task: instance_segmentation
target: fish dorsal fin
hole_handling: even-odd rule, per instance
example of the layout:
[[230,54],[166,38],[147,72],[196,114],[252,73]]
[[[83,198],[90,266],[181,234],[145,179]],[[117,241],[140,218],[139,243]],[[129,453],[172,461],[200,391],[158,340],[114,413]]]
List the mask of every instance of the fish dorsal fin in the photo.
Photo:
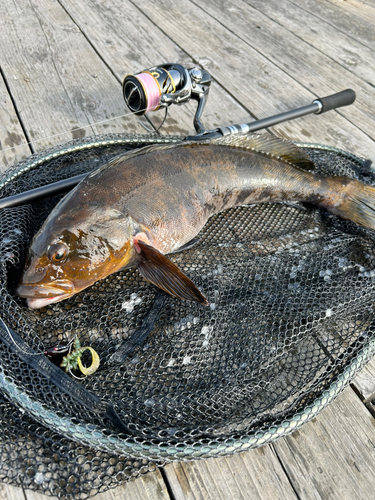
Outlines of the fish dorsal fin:
[[299,148],[293,143],[268,134],[239,134],[237,135],[231,135],[218,138],[212,140],[212,144],[227,146],[249,150],[266,155],[290,164],[300,169],[310,171],[316,168],[314,164],[303,150]]
[[165,149],[169,149],[175,146],[180,143],[173,142],[175,143],[167,144],[163,143],[147,145],[140,148],[134,149],[130,151],[120,155],[112,159],[110,163],[113,165],[120,161],[127,160],[140,156]]
[[313,171],[315,166],[305,152],[293,143],[268,134],[236,134],[213,139],[209,139],[198,141],[186,141],[182,140],[177,142],[153,144],[129,151],[113,158],[107,163],[91,173],[88,177],[93,177],[107,168],[113,167],[117,164],[140,156],[158,151],[193,145],[219,145],[249,150],[283,161],[303,170]]
[[159,151],[164,149],[168,149],[176,147],[176,145],[181,144],[180,142],[167,143],[169,144],[162,143],[158,143],[137,148],[121,154],[114,157],[107,163],[92,172],[88,177],[93,177],[99,173],[107,169],[125,161],[128,161],[136,157],[151,153],[155,151]]

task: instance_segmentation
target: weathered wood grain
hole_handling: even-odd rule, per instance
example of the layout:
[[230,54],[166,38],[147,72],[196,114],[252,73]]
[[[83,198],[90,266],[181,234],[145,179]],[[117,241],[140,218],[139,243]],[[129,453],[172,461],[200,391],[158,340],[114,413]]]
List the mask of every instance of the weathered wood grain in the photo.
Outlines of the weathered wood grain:
[[375,21],[375,5],[373,4],[360,1],[356,0],[327,0],[331,3],[338,6],[338,7],[346,12],[350,15],[355,16],[363,21],[369,25],[368,28],[369,30],[373,29],[373,25]]
[[[203,120],[208,126],[247,121],[248,110],[259,118],[309,103],[320,93],[320,82],[328,88],[340,91],[343,86],[338,69],[327,71],[327,57],[336,62],[357,78],[374,85],[375,80],[373,31],[367,34],[365,13],[372,13],[370,4],[362,10],[359,1],[351,0],[344,5],[339,2],[301,0],[295,3],[285,0],[262,2],[247,0],[253,9],[246,8],[244,2],[215,3],[205,0],[200,3],[139,0],[135,2],[75,0],[29,0],[14,2],[8,0],[1,3],[0,57],[2,66],[26,129],[34,141],[34,148],[39,149],[86,134],[143,130],[133,118],[96,126],[89,124],[125,113],[120,84],[123,75],[163,61],[190,62],[199,61],[216,77]],[[374,420],[355,394],[349,388],[337,400],[312,422],[298,432],[272,445],[240,455],[221,459],[168,465],[166,474],[176,500],[195,499],[287,498],[345,500],[372,498],[374,489]],[[274,128],[280,136],[331,144],[374,159],[374,141],[369,137],[375,129],[362,107],[350,121],[337,113],[307,117]],[[161,474],[157,472],[95,497],[99,500],[120,499],[169,499]],[[17,145],[26,140],[3,81],[0,85],[0,142],[3,147]],[[165,132],[182,133],[191,130],[195,105],[172,108]],[[0,483],[0,498],[11,500],[39,500],[51,497]],[[371,398],[374,367],[372,361],[352,384],[365,400]],[[30,153],[27,145],[18,149],[4,151],[0,157],[4,163],[9,164]],[[325,62],[325,73],[316,65],[310,74],[305,67],[310,58],[319,64],[321,57]],[[68,134],[46,139],[46,135],[59,134],[68,130]],[[294,36],[292,43],[286,41],[292,32]],[[370,103],[368,109],[374,114],[374,105]],[[225,9],[223,17],[217,8]],[[348,3],[358,10],[349,10]]]
[[[189,2],[181,2],[169,0],[162,0],[156,4],[148,0],[140,0],[136,3],[142,11],[159,26],[195,59],[204,63],[206,69],[246,107],[252,110],[253,114],[258,117],[263,117],[311,102],[316,97],[296,80],[298,76],[298,67],[293,78],[269,60],[271,56],[266,57],[198,7]],[[281,136],[313,142],[319,142],[343,147],[367,156],[373,151],[373,141],[369,139],[368,135],[374,115],[362,109],[357,112],[361,123],[353,125],[336,112],[331,112],[318,117],[312,116],[278,125],[274,130]],[[179,22],[179,11],[184,10],[184,28],[182,31]],[[341,90],[343,85],[341,81],[332,81],[332,89]],[[364,126],[362,120],[367,123],[366,133],[359,132],[358,126]],[[254,24],[249,23],[247,30],[256,29]],[[242,19],[237,22],[242,26],[246,19]],[[170,14],[165,17],[165,11]]]
[[356,7],[364,12],[368,12],[369,10],[372,14],[373,13],[375,9],[375,4],[373,0],[339,0],[335,2],[341,5],[343,1],[344,1],[349,4]]
[[27,144],[27,140],[24,134],[16,113],[14,106],[3,79],[0,74],[0,170],[1,172],[18,161],[26,157],[30,154],[30,150]]
[[341,31],[374,51],[375,43],[375,32],[368,23],[356,15],[345,11],[345,2],[340,2],[339,6],[326,0],[294,0],[294,3],[300,7],[315,15],[322,20],[327,22],[334,28]]
[[[1,173],[15,163],[30,155],[31,152],[29,147],[26,143],[27,139],[24,134],[11,98],[2,75],[0,73],[0,171]],[[10,485],[0,482],[0,500],[25,500],[24,492],[22,488]]]
[[270,500],[288,500],[297,498],[276,455],[270,446],[267,446],[227,458],[212,459],[203,461],[170,464],[164,468],[175,500],[245,500],[249,499]]
[[357,375],[353,381],[352,385],[364,403],[366,403],[375,399],[375,357],[367,363],[367,364]]
[[6,484],[7,483],[0,483],[0,498],[3,500],[25,500],[25,497],[24,492],[22,488]]
[[[130,2],[125,2],[121,0],[113,0],[104,4],[99,0],[59,0],[74,21],[80,28],[100,56],[121,82],[126,74],[134,73],[161,63],[170,62],[178,62],[190,68],[194,65],[193,59],[176,44],[171,38],[167,36],[134,5]],[[201,122],[209,129],[232,123],[242,123],[252,119],[247,110],[241,106],[221,87],[214,81],[211,87],[208,101]],[[193,133],[193,119],[197,105],[195,100],[180,106],[174,105],[170,106],[167,119],[160,132],[166,134],[184,134]],[[150,113],[150,119],[156,122],[164,115],[164,110],[154,113]]]
[[[301,40],[315,48],[320,52],[315,62],[320,62],[320,55],[323,54],[325,59],[329,58],[370,84],[375,85],[374,62],[374,47],[370,48],[366,46],[330,24],[324,19],[317,17],[316,12],[309,12],[291,1],[287,0],[280,2],[276,0],[270,0],[266,2],[259,0],[246,0],[247,4],[257,10],[258,13],[262,13],[269,19],[285,28]],[[260,31],[263,30],[264,17],[258,20],[261,25]],[[291,35],[286,34],[287,38]]]
[[56,0],[31,0],[19,2],[1,2],[0,11],[3,27],[0,31],[0,54],[2,69],[18,107],[21,118],[32,141],[35,151],[82,136],[105,132],[143,132],[142,128],[133,117],[114,120],[102,125],[95,125],[96,122],[122,115],[127,112],[123,103],[120,84],[92,48],[78,28]]
[[361,500],[368,498],[372,498],[375,486],[375,477],[373,473],[373,465],[375,457],[374,436],[374,419],[352,390],[348,388],[315,419],[291,435],[278,441],[273,445],[297,494],[299,499]]
[[165,469],[167,477],[176,500],[215,499],[264,499],[279,498],[360,500],[371,497],[375,484],[375,478],[372,472],[372,464],[375,457],[373,423],[373,419],[369,413],[351,389],[347,388],[336,400],[315,419],[293,434],[270,445],[228,458],[168,465]]
[[[345,117],[363,131],[375,125],[373,98],[373,87],[361,78],[357,77],[327,56],[319,51],[309,44],[302,41],[280,25],[278,21],[269,18],[250,6],[245,2],[238,1],[234,2],[221,0],[218,5],[217,0],[207,0],[204,4],[203,9],[247,43],[271,61],[286,74],[297,81],[305,88],[319,95],[329,95],[340,89],[347,88],[354,88],[357,93],[357,99],[355,105],[338,109],[339,114]],[[335,36],[335,30],[330,28],[331,38],[329,45],[336,43]],[[305,21],[300,18],[298,24],[305,25]],[[253,29],[257,22],[260,29]],[[371,138],[375,139],[375,132]]]

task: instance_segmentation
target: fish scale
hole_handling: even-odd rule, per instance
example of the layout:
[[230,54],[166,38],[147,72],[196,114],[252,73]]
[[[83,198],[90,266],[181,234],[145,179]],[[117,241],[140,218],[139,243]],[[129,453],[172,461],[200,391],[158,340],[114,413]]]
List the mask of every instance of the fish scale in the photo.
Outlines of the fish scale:
[[315,204],[341,217],[375,229],[375,188],[345,177],[327,177],[314,173],[314,164],[305,153],[294,144],[266,134],[260,135],[254,134],[196,142],[185,142],[169,145],[154,145],[117,157],[88,176],[58,203],[32,241],[29,259],[17,291],[20,296],[27,298],[28,307],[39,308],[67,298],[120,269],[137,267],[144,278],[171,295],[179,298],[209,304],[203,294],[189,278],[165,256],[186,244],[196,236],[211,216],[225,209],[241,205],[268,202],[306,202]]

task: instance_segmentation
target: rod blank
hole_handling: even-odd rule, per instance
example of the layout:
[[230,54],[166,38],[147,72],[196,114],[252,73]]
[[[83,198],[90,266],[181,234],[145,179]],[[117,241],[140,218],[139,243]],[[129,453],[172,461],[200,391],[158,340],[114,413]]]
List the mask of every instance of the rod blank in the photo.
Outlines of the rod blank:
[[[239,124],[221,128],[207,133],[188,137],[189,140],[199,140],[212,138],[237,133],[247,133],[256,131],[273,126],[282,122],[286,121],[314,113],[320,114],[330,110],[349,105],[355,101],[356,95],[352,89],[347,89],[338,93],[325,97],[314,100],[312,104],[283,113],[245,124]],[[71,189],[81,181],[87,174],[82,174],[73,177],[40,187],[12,196],[6,198],[0,199],[0,209],[17,206],[28,203]]]
[[235,133],[244,133],[253,132],[276,125],[280,123],[314,113],[315,114],[320,114],[327,111],[352,104],[356,98],[355,92],[351,89],[347,89],[341,92],[325,97],[316,99],[309,105],[253,122],[225,127],[219,129],[222,133],[224,135]]

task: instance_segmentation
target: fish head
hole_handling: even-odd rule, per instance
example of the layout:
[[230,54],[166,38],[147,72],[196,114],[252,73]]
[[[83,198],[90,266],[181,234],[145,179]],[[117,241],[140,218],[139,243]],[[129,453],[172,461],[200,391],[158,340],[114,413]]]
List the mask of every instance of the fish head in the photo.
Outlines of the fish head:
[[131,237],[131,225],[126,218],[114,217],[101,220],[96,216],[94,220],[88,220],[84,218],[82,223],[74,223],[68,218],[60,216],[46,222],[32,240],[24,270],[16,293],[21,297],[26,298],[28,307],[36,309],[55,303],[70,297],[101,279],[129,264],[132,252]]

